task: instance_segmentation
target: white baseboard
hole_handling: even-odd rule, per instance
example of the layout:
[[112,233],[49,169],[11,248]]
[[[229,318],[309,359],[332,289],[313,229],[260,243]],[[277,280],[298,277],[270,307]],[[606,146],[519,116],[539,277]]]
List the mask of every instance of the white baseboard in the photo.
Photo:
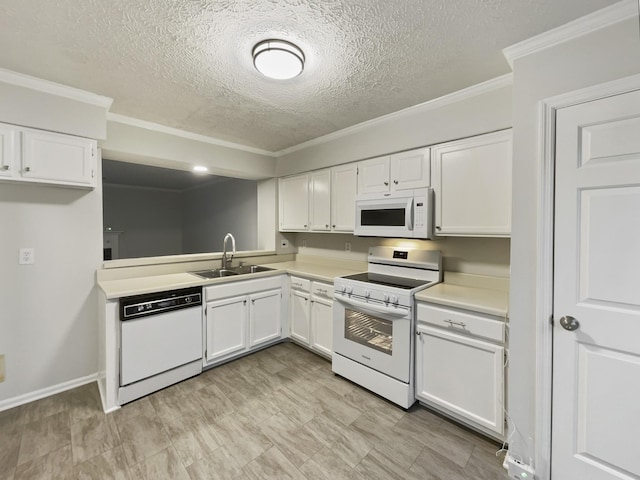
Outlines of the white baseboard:
[[6,410],[59,393],[87,384],[94,382],[98,379],[98,374],[95,373],[90,375],[65,382],[28,393],[0,401],[0,411]]

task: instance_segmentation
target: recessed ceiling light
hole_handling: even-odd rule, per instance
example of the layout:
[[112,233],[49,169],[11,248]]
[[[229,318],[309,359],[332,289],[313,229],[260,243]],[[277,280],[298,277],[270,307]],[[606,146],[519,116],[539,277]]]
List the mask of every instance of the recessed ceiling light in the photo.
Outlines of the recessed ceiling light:
[[208,171],[208,168],[204,166],[194,166],[193,169],[194,172],[203,173]]
[[304,68],[305,56],[301,49],[292,43],[282,40],[271,39],[260,42],[254,46],[252,53],[255,68],[264,75],[270,78],[281,80],[293,78],[301,74]]

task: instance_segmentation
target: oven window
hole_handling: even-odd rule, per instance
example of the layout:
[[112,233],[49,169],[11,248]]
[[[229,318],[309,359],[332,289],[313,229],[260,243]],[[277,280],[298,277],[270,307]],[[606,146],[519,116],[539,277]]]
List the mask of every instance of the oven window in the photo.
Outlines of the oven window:
[[368,314],[348,309],[345,309],[345,330],[344,334],[346,339],[356,342],[389,355],[392,355],[392,338],[393,322],[388,320],[372,316]]
[[389,208],[387,209],[362,209],[360,215],[360,224],[363,226],[405,226],[405,208]]

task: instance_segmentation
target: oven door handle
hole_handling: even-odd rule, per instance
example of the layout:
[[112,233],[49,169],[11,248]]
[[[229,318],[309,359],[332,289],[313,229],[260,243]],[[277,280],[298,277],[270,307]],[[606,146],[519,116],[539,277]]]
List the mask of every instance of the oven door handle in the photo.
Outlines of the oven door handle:
[[384,306],[361,301],[351,298],[342,297],[335,295],[335,300],[343,304],[353,306],[365,311],[368,311],[373,313],[390,315],[396,317],[406,317],[410,315],[410,309],[406,307],[386,307]]

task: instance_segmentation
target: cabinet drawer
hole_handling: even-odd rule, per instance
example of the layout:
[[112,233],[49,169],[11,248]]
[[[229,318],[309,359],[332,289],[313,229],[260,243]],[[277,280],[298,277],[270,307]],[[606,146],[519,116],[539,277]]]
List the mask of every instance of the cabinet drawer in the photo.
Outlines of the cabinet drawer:
[[307,279],[299,277],[291,276],[290,281],[291,289],[304,291],[309,292],[311,291],[311,281]]
[[501,343],[505,343],[505,322],[494,317],[486,316],[481,314],[440,307],[431,304],[417,303],[417,319],[419,323],[423,323],[443,328],[449,331],[490,339]]
[[281,288],[282,276],[278,275],[276,276],[253,280],[233,281],[209,286],[204,288],[205,296],[206,301],[216,300],[233,296],[244,295],[272,289]]
[[333,300],[333,294],[334,290],[333,285],[315,281],[313,281],[312,284],[311,292],[313,296]]

